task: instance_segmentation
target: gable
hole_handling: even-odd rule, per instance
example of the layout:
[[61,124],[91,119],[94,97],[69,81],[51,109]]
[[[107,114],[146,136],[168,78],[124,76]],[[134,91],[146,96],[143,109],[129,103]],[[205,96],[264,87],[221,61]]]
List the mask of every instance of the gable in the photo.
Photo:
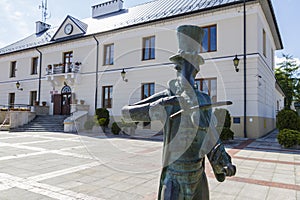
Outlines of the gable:
[[75,18],[71,16],[67,16],[54,35],[51,40],[54,41],[70,38],[72,38],[86,34],[87,28],[87,24],[86,24]]

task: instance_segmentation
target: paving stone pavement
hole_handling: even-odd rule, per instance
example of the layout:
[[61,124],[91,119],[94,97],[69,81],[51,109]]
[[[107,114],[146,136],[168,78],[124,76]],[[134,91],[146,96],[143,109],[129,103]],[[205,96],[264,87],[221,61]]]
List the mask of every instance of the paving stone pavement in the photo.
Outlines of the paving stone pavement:
[[[121,137],[108,137],[103,134],[82,133],[78,134],[55,133],[49,132],[41,133],[19,132],[13,133],[2,131],[0,135],[0,200],[7,200],[48,200],[52,199],[67,200],[71,199],[94,200],[154,200],[156,197],[161,166],[161,155],[162,145],[161,136],[148,139]],[[228,178],[222,183],[217,182],[207,162],[206,171],[209,180],[210,196],[212,200],[222,199],[253,200],[270,200],[283,199],[293,200],[300,199],[300,150],[282,149],[276,141],[276,131],[266,137],[255,140],[247,139],[237,139],[226,144],[227,149],[237,167],[236,177]]]

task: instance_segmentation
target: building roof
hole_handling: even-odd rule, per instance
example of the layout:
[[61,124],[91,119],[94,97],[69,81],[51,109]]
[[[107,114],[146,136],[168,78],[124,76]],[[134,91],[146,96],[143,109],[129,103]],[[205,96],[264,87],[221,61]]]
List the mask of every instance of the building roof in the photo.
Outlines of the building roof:
[[[85,32],[84,36],[105,32],[127,27],[160,20],[203,11],[211,9],[214,9],[235,4],[243,3],[243,0],[156,0],[142,4],[126,9],[121,10],[121,11],[97,18],[90,18],[79,20],[70,16],[73,22],[79,26]],[[24,39],[0,49],[0,55],[6,54],[21,50],[33,48],[56,42],[51,40],[54,34],[58,31],[58,27],[52,28],[40,34],[34,34]],[[276,19],[273,19],[274,26],[277,27],[276,31],[277,39],[279,38],[279,46],[282,45],[279,31],[276,23]],[[256,0],[245,0],[248,2]],[[273,9],[272,5],[268,6]],[[272,4],[269,0],[268,4]],[[276,18],[273,14],[272,18]],[[70,39],[74,39],[74,37],[70,37]],[[271,13],[275,13],[272,10]],[[81,35],[77,37],[83,37]]]

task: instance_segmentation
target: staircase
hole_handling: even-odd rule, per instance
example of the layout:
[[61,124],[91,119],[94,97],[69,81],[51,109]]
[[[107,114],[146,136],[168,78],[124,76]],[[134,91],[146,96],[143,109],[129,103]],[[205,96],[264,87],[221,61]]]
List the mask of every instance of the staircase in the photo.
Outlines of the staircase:
[[33,120],[29,123],[23,126],[11,129],[10,128],[10,132],[64,132],[64,120],[69,116],[59,115],[39,115],[37,116],[36,116],[34,120]]

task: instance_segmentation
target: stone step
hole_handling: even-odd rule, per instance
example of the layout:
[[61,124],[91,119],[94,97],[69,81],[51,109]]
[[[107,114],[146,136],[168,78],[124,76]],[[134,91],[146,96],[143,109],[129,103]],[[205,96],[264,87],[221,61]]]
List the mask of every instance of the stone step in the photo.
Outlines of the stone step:
[[37,116],[34,120],[27,124],[21,127],[19,127],[9,130],[12,132],[62,132],[64,131],[64,127],[63,123],[64,121],[68,116],[51,115],[47,115],[45,116]]

